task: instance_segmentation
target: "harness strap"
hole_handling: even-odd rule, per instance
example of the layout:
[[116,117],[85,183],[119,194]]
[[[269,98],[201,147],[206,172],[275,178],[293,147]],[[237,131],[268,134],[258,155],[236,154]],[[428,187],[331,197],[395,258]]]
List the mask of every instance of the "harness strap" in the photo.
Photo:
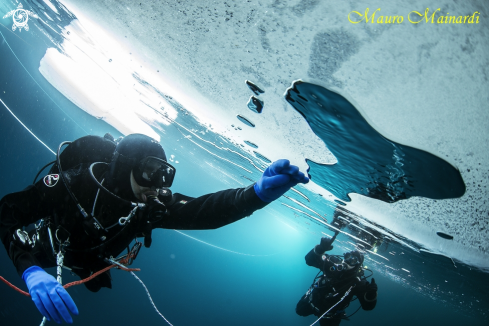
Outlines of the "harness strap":
[[309,326],[313,326],[314,325],[321,319],[330,311],[340,303],[348,296],[351,291],[353,287],[352,285],[345,293],[341,299],[334,305],[324,313],[312,324]]
[[[351,285],[351,286],[348,284],[344,286],[337,290],[333,287],[332,288],[335,292],[335,294],[328,299],[330,299],[335,297],[343,291],[343,289],[346,289],[346,287],[350,286],[350,287],[345,294],[341,300],[327,311],[321,318],[328,312],[338,304],[350,293],[352,289],[356,287],[356,284]],[[308,294],[309,292],[309,303],[312,308],[317,312],[319,313],[320,309],[314,305],[313,300],[313,293],[314,289],[318,289],[317,287],[315,288],[313,283],[313,286],[309,289]],[[335,312],[335,313],[330,316],[333,316],[339,312]],[[323,317],[326,318],[332,318],[330,317]]]

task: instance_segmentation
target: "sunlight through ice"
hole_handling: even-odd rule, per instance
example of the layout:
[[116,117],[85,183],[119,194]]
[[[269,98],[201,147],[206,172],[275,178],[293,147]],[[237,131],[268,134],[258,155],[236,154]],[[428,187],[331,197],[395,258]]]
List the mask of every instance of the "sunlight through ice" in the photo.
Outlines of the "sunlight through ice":
[[[159,140],[159,136],[150,126],[158,128],[158,124],[169,125],[168,119],[163,118],[162,114],[171,119],[176,119],[178,112],[165,99],[164,94],[173,97],[186,108],[195,107],[201,105],[174,88],[157,73],[144,68],[143,64],[128,50],[124,48],[102,30],[88,20],[83,18],[83,27],[79,20],[74,20],[64,31],[65,40],[62,45],[63,54],[53,48],[48,49],[40,64],[39,70],[46,79],[64,95],[78,106],[91,115],[107,122],[124,134],[137,133],[142,133]],[[137,80],[142,80],[151,86],[146,87]]]

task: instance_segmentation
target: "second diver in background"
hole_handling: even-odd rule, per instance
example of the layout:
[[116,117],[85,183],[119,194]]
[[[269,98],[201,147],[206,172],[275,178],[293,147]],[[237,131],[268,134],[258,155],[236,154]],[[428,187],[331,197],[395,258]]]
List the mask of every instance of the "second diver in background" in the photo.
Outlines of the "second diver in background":
[[354,297],[356,296],[364,310],[371,310],[375,308],[377,301],[377,285],[373,277],[370,283],[366,280],[362,266],[364,259],[363,254],[358,251],[347,252],[342,256],[325,254],[325,252],[333,249],[332,242],[335,240],[323,237],[320,243],[313,248],[305,257],[307,265],[318,268],[322,274],[314,279],[313,283],[307,292],[303,296],[298,303],[296,309],[297,314],[304,317],[313,314],[318,317],[321,317],[319,322],[321,326],[336,326],[340,324],[342,320],[347,318],[345,311]]

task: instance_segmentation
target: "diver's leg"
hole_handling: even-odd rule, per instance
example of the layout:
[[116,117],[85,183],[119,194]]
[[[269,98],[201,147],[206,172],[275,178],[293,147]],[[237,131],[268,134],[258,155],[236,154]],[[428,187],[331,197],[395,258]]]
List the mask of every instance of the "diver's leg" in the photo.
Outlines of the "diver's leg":
[[341,322],[342,319],[340,318],[323,318],[321,319],[320,320],[320,326],[338,326]]
[[296,309],[296,313],[301,316],[308,316],[314,313],[314,309],[312,307],[309,302],[309,297],[306,293],[299,301],[297,304]]

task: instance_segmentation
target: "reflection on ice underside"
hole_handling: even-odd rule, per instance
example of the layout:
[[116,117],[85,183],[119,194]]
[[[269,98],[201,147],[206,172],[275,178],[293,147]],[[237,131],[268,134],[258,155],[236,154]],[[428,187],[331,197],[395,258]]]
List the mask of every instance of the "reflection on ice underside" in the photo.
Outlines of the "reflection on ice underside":
[[384,137],[373,128],[353,105],[342,96],[318,85],[296,81],[285,95],[287,101],[305,118],[316,135],[322,139],[337,159],[338,163],[332,166],[324,166],[308,161],[311,168],[309,173],[314,181],[344,201],[349,201],[348,193],[356,193],[391,203],[414,196],[419,196],[434,199],[460,198],[465,192],[465,184],[458,169],[442,159],[430,153],[394,142]]

